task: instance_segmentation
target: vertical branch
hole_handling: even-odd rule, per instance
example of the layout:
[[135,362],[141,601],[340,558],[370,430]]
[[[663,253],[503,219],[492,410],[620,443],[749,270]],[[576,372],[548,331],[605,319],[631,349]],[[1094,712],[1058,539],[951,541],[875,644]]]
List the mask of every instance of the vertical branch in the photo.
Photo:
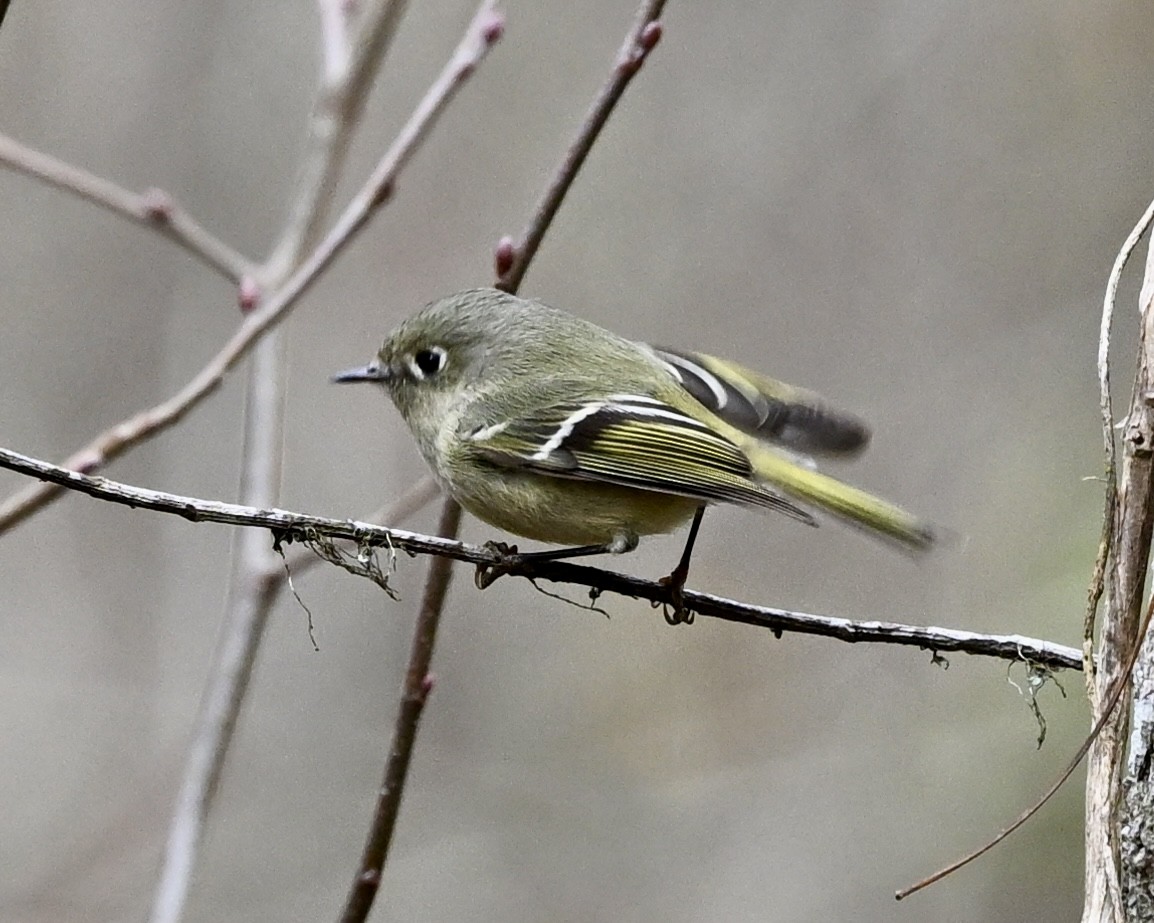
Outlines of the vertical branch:
[[230,602],[234,619],[254,626],[250,633],[223,630],[213,658],[213,666],[199,710],[196,726],[183,768],[182,776],[168,831],[162,868],[155,890],[149,920],[153,923],[171,923],[180,919],[185,907],[204,827],[220,780],[227,751],[219,742],[231,740],[247,688],[247,679],[251,674],[257,651],[265,622],[259,613],[266,611],[281,582],[278,574],[261,582],[260,593],[245,593],[246,610],[242,611]]
[[[394,831],[420,720],[435,679],[430,670],[440,618],[451,579],[452,559],[437,556],[431,560],[413,637],[393,736],[370,830],[363,850],[358,874],[353,881],[340,918],[341,923],[359,923],[367,918],[380,885],[382,872]],[[461,511],[457,503],[447,502],[442,507],[437,530],[437,535],[453,535],[459,530]]]
[[[154,923],[177,923],[183,912],[200,843],[267,621],[282,578],[278,561],[264,536],[248,531],[238,536],[222,634],[186,761],[150,919]],[[501,34],[493,25],[493,0],[484,0],[454,54],[345,214],[307,263],[314,261],[321,250],[333,255],[387,198],[396,175],[458,88]],[[258,343],[249,369],[240,496],[243,502],[267,508],[275,506],[280,488],[284,394],[284,332],[278,328]],[[291,285],[326,213],[347,147],[347,140],[334,142],[328,133],[335,125],[314,117],[311,154],[307,161],[291,218],[272,255],[259,273],[261,286],[280,292]],[[380,0],[363,14],[342,85],[322,87],[321,96],[336,103],[336,128],[349,135],[405,4],[404,0]],[[339,40],[330,34],[325,40],[325,72],[331,79],[338,68]],[[255,303],[254,292],[248,291],[241,303]],[[321,26],[335,28],[330,17]],[[258,308],[249,319],[264,312]]]
[[322,84],[328,86],[338,85],[349,65],[350,46],[349,37],[349,6],[346,0],[318,0],[317,7],[320,23],[321,52],[322,62]]
[[325,222],[355,128],[372,85],[407,7],[407,0],[373,0],[352,23],[345,22],[346,29],[334,36],[342,10],[329,9],[333,0],[322,8],[322,81],[315,98],[309,129],[309,142],[286,230],[274,248],[267,264],[269,275],[279,282],[295,268],[303,254],[314,245]]
[[[1122,439],[1123,459],[1111,540],[1105,544],[1113,557],[1091,697],[1094,722],[1103,721],[1101,733],[1090,749],[1087,771],[1085,897],[1082,923],[1120,923],[1125,918],[1119,876],[1118,812],[1121,805],[1129,714],[1121,707],[1103,720],[1109,692],[1128,682],[1127,667],[1138,636],[1154,519],[1154,280],[1154,244],[1149,249],[1139,307],[1141,319],[1137,363],[1132,398]],[[1107,306],[1111,302],[1122,263],[1151,219],[1149,209],[1118,258],[1107,294]],[[1108,389],[1109,307],[1104,311],[1103,338],[1099,359],[1100,382]],[[1150,674],[1150,658],[1144,654],[1135,673],[1146,685],[1146,695],[1154,694]],[[1103,399],[1103,413],[1108,413],[1108,396]],[[1140,758],[1138,746],[1132,759]]]
[[[366,919],[378,889],[401,802],[419,722],[432,683],[429,672],[436,634],[453,571],[445,558],[433,558],[428,573],[383,780],[361,861],[341,916],[342,923],[358,923]],[[609,77],[594,102],[516,245],[503,239],[496,249],[497,287],[515,294],[575,177],[621,96],[661,37],[659,18],[666,0],[643,0]],[[447,497],[441,509],[438,536],[456,538],[462,512],[455,501]]]
[[[1120,853],[1122,901],[1126,920],[1154,920],[1154,876],[1149,857],[1154,838],[1154,781],[1151,777],[1151,764],[1154,759],[1154,650],[1148,638],[1132,640],[1143,645],[1134,667],[1129,748],[1124,787],[1124,804],[1117,805],[1112,830],[1121,831]],[[1120,598],[1122,611],[1130,618],[1130,594],[1140,597],[1147,573],[1154,509],[1154,370],[1154,239],[1150,240],[1139,304],[1141,322],[1138,370],[1126,434],[1127,454],[1134,454],[1133,485],[1128,485],[1124,468],[1119,521],[1124,526],[1133,518],[1132,530],[1138,533],[1131,546],[1119,545],[1119,567],[1124,556],[1135,555],[1129,567],[1133,584]],[[1120,763],[1125,751],[1113,755]],[[1125,531],[1119,538],[1125,543]]]

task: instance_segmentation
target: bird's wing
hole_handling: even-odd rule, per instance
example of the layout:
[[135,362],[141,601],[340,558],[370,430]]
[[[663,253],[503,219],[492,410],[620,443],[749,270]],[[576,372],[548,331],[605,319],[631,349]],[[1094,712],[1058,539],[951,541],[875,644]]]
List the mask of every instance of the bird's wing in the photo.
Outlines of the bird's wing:
[[656,399],[634,395],[613,395],[592,401],[556,401],[512,418],[468,428],[461,434],[473,451],[490,463],[506,468],[536,471],[546,475],[594,481],[711,501],[724,501],[773,509],[809,524],[817,524],[808,512],[753,479],[751,464],[740,448],[705,424]]
[[774,380],[730,361],[703,354],[665,348],[650,347],[659,360],[664,362],[684,389],[713,413],[743,432],[805,454],[851,455],[861,451],[869,441],[869,431],[865,424],[854,416],[831,407],[815,393]]

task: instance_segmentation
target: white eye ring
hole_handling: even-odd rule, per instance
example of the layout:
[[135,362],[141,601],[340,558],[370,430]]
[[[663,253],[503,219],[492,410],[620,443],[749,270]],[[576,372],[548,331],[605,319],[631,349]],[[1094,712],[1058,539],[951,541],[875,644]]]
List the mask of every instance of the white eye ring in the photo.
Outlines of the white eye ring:
[[447,352],[442,346],[433,346],[418,350],[410,359],[408,363],[409,371],[415,380],[422,381],[435,375],[442,371],[447,365]]

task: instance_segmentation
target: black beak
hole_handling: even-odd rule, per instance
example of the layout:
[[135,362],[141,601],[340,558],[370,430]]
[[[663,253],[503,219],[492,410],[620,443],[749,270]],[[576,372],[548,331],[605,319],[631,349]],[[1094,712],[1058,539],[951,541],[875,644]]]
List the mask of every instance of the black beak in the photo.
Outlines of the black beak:
[[378,382],[386,381],[391,377],[389,368],[376,361],[364,366],[349,369],[336,373],[331,377],[331,381],[335,383]]

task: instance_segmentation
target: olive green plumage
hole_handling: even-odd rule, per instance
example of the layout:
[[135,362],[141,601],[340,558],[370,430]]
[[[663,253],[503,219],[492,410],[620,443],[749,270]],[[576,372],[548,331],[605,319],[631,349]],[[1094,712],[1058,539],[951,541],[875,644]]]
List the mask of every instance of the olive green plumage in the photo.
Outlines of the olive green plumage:
[[832,409],[816,394],[779,383],[723,359],[632,342],[564,311],[488,288],[450,295],[413,315],[390,334],[373,364],[335,376],[338,381],[378,381],[387,390],[414,435],[420,451],[444,488],[466,509],[489,523],[526,538],[563,545],[607,544],[617,551],[633,547],[640,535],[671,531],[686,521],[702,503],[727,502],[773,510],[814,525],[813,510],[828,513],[910,549],[923,551],[933,543],[932,529],[904,510],[819,472],[800,453],[849,455],[863,449],[869,433],[860,420]]

